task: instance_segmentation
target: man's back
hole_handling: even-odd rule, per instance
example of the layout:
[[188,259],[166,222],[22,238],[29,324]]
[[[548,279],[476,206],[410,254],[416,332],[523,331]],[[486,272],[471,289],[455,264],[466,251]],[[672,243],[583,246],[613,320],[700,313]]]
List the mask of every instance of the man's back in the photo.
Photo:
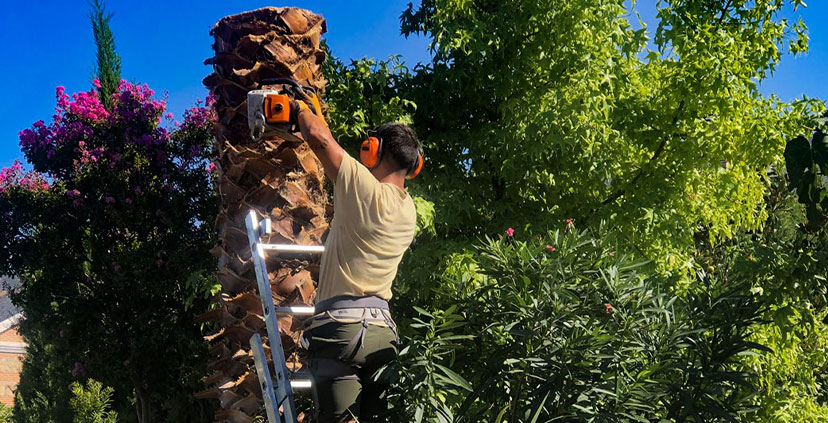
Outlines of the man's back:
[[316,298],[317,302],[337,296],[360,296],[374,295],[387,300],[391,298],[391,286],[401,258],[413,239],[416,222],[416,211],[411,197],[401,189],[391,184],[379,182],[368,170],[351,157],[344,154],[334,185],[334,215],[321,264],[320,280]]

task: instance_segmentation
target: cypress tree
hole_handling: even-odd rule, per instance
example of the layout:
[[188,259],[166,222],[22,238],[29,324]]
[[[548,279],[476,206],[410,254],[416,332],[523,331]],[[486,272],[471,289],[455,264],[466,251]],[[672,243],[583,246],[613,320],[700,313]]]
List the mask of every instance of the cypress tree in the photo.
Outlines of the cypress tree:
[[116,52],[114,38],[109,24],[112,14],[107,14],[105,10],[105,6],[101,0],[93,0],[90,4],[92,10],[90,16],[97,52],[96,56],[97,62],[97,67],[95,76],[100,82],[98,93],[101,102],[107,110],[111,109],[112,103],[111,94],[115,92],[118,88],[120,77],[120,58]]

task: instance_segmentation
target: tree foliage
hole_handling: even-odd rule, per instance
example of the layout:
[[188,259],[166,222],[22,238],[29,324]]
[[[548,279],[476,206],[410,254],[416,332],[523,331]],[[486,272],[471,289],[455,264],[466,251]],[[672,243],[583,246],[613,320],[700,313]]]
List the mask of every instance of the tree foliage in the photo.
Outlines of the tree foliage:
[[210,173],[212,114],[205,107],[194,107],[185,113],[184,121],[170,130],[161,125],[165,106],[148,87],[121,81],[117,91],[111,96],[112,110],[105,109],[96,90],[68,95],[58,86],[56,111],[49,125],[41,121],[20,132],[20,146],[35,173],[25,173],[20,165],[6,171],[0,195],[0,268],[2,273],[18,277],[22,285],[11,297],[27,316],[19,330],[30,345],[18,394],[17,421],[69,421],[67,385],[72,381],[91,377],[114,389],[113,407],[125,421],[149,422],[153,420],[198,421],[210,413],[206,403],[196,406],[191,396],[204,372],[206,348],[193,315],[206,307],[212,285],[203,273],[213,262],[207,250],[215,243],[208,224],[217,204]]
[[423,32],[431,37],[434,60],[415,74],[408,97],[418,105],[414,122],[425,143],[429,171],[420,183],[427,185],[440,213],[436,223],[448,232],[460,232],[473,237],[509,226],[533,225],[541,230],[551,220],[570,218],[593,225],[605,219],[630,246],[641,251],[664,271],[690,270],[694,232],[703,225],[712,237],[727,238],[739,229],[759,229],[766,216],[762,198],[768,182],[762,170],[781,158],[785,142],[800,126],[805,108],[820,107],[805,101],[788,104],[760,95],[755,84],[773,70],[789,44],[800,45],[804,36],[790,38],[801,27],[779,17],[782,1],[660,1],[658,27],[650,29],[627,18],[635,13],[619,0],[554,3],[539,1],[471,1],[428,0],[402,13],[403,33]]
[[90,4],[91,8],[90,17],[96,48],[96,77],[99,82],[98,87],[99,99],[106,109],[110,110],[112,106],[112,94],[118,90],[119,82],[121,79],[120,73],[121,67],[120,58],[115,49],[114,35],[108,23],[113,15],[106,12],[104,3],[100,0],[93,0]]

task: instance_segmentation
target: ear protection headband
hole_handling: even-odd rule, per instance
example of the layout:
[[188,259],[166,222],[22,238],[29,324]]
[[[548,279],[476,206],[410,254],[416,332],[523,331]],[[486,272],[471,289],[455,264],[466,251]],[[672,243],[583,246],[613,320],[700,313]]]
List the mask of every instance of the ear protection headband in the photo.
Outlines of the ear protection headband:
[[[382,157],[382,149],[383,143],[381,138],[376,136],[369,136],[362,144],[360,150],[360,161],[369,169],[375,169],[379,164]],[[407,170],[406,175],[406,179],[410,180],[417,176],[423,168],[423,158],[421,153],[418,153],[418,158]]]

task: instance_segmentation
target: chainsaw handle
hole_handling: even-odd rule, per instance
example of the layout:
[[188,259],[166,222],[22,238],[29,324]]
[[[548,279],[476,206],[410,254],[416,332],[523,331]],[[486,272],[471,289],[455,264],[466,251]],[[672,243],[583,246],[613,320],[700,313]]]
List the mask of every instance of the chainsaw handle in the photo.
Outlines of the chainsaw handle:
[[268,78],[261,81],[260,85],[275,85],[280,84],[292,86],[296,89],[295,94],[298,94],[302,96],[304,100],[310,102],[312,101],[311,97],[307,95],[304,91],[307,90],[316,95],[316,91],[314,88],[308,87],[303,86],[296,81],[292,79],[288,78]]

